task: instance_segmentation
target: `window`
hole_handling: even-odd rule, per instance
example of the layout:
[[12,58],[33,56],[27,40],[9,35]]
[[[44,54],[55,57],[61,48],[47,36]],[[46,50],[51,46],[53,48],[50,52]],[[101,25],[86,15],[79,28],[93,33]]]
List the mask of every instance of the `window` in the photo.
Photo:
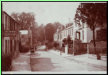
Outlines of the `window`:
[[60,41],[62,37],[61,35],[62,35],[60,32]]
[[11,30],[14,30],[14,22],[11,18],[11,26],[10,24],[11,28],[10,26]]
[[57,38],[59,41],[59,35],[58,33]]
[[5,30],[8,30],[9,28],[8,17],[9,16],[5,15],[5,23],[6,27],[5,25]]
[[12,19],[10,19],[10,30],[12,30]]
[[7,49],[8,45],[7,40],[5,40],[5,52],[7,55],[7,51],[8,47]]
[[71,33],[73,36],[73,29],[71,29]]
[[72,35],[71,32],[71,28],[70,31],[70,37]]
[[4,17],[4,31],[6,26],[5,21],[6,21],[5,18],[6,18],[5,15],[5,13],[3,17]]
[[12,42],[12,52],[14,52],[14,44],[15,44],[13,39]]
[[13,21],[12,29],[13,28],[12,30],[15,30],[15,22]]
[[8,39],[8,53],[10,53],[10,47],[9,44],[10,46],[10,41]]
[[15,29],[16,23],[14,21],[14,31]]
[[65,31],[65,38],[66,36],[66,29]]
[[84,39],[84,30],[82,30],[83,34],[83,41]]
[[14,50],[16,50],[16,40],[14,40]]
[[10,30],[10,17],[8,17],[8,30]]
[[81,40],[80,39],[80,32],[77,32],[76,35],[77,39]]
[[66,30],[66,36],[68,36],[68,30]]
[[69,28],[68,30],[68,36],[69,34]]
[[7,30],[7,16],[5,14],[5,30]]
[[17,23],[15,23],[15,30],[17,30]]
[[12,53],[12,40],[10,40],[10,50]]
[[2,13],[2,24],[4,24],[4,13]]
[[6,29],[8,30],[9,28],[9,18],[8,20],[9,17],[7,15],[7,23],[6,21],[7,25]]

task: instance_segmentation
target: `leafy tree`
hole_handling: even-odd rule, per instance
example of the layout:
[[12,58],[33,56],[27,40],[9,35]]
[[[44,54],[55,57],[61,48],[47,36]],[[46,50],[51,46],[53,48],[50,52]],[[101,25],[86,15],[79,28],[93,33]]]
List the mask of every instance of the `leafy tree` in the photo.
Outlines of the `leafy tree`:
[[12,13],[11,15],[15,21],[16,20],[19,24],[20,22],[21,27],[20,25],[21,29],[28,29],[31,25],[35,25],[35,20],[34,16],[36,16],[32,13],[27,13],[23,12],[21,13]]
[[75,23],[79,25],[80,26],[85,24],[83,23],[87,23],[87,25],[91,28],[93,32],[93,35],[94,49],[97,56],[97,59],[101,59],[100,55],[99,54],[96,50],[95,35],[95,28],[98,27],[104,27],[107,19],[106,20],[107,17],[106,16],[107,4],[105,3],[81,3],[77,9],[75,16]]
[[45,31],[44,33],[45,27],[41,24],[37,29],[37,37],[38,41],[43,42],[45,41]]
[[32,13],[27,13],[24,12],[20,13],[12,13],[11,15],[15,21],[17,21],[20,25],[20,29],[23,30],[28,30],[30,28],[32,31],[32,44],[35,45],[37,41],[38,35],[37,37],[38,33],[37,28],[38,25],[36,21],[35,23],[35,17],[33,16],[36,16]]
[[38,25],[37,22],[34,26],[33,24],[32,31],[32,36],[33,40],[32,38],[33,44],[34,45],[38,44],[37,43],[38,37],[39,32],[38,34]]
[[61,23],[57,22],[53,23],[53,24],[55,28],[55,30],[56,32],[57,28],[63,26]]
[[45,31],[46,39],[47,40],[50,42],[54,41],[53,40],[53,35],[55,32],[56,31],[54,25],[52,23],[48,23],[45,27]]

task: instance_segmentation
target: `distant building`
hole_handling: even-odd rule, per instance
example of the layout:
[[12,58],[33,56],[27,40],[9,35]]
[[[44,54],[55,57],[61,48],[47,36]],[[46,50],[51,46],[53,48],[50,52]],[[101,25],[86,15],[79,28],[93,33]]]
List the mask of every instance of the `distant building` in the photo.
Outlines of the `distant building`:
[[59,42],[60,46],[61,44],[63,39],[68,37],[69,34],[71,38],[73,41],[73,24],[71,22],[69,26],[69,24],[64,27],[64,26],[58,28],[56,33],[54,35],[54,41]]

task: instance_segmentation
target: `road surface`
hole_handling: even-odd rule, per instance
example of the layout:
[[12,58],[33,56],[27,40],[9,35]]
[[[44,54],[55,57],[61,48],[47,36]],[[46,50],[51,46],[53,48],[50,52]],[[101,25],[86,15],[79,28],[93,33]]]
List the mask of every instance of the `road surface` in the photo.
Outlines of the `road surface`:
[[85,72],[98,71],[96,72],[101,71],[105,71],[105,73],[107,69],[106,67],[96,66],[98,65],[89,64],[74,60],[75,59],[70,59],[67,57],[63,57],[60,55],[58,55],[50,51],[45,51],[44,46],[40,46],[39,48],[38,46],[37,52],[36,50],[34,54],[26,53],[21,53],[18,58],[13,61],[13,71],[24,71],[39,72],[81,72],[81,71]]
[[32,59],[30,59],[31,65],[31,70],[34,71],[43,71],[58,72],[65,72],[80,71],[104,71],[105,69],[105,68],[90,64],[83,63],[79,62],[76,61],[71,59],[72,60],[70,60],[59,55],[57,55],[53,53],[52,53],[49,51],[45,51],[43,47],[43,50],[41,46],[39,49],[38,47],[38,49],[33,55],[32,54],[30,58]]

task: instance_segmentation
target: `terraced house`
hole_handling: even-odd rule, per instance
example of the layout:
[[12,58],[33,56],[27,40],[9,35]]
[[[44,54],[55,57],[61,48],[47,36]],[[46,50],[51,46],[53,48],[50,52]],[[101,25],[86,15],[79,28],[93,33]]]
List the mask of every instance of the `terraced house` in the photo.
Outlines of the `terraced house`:
[[[19,48],[19,24],[10,16],[6,13],[7,12],[2,11],[2,63],[3,61],[2,66],[2,70],[7,70],[9,67],[11,63],[11,59],[18,54]],[[8,61],[8,65],[7,63]]]

